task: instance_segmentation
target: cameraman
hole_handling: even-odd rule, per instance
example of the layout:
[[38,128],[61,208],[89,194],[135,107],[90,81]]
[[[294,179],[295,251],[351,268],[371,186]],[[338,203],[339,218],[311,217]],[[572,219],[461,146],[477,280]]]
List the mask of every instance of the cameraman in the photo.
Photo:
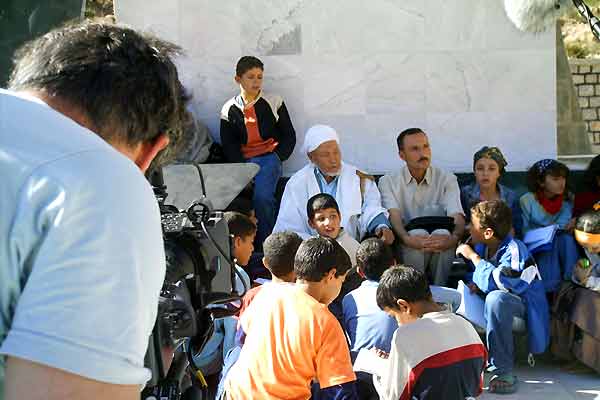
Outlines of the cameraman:
[[8,91],[0,89],[0,239],[0,400],[29,399],[139,399],[141,387],[151,375],[144,366],[144,356],[157,311],[157,301],[166,270],[159,212],[153,193],[143,174],[155,158],[181,131],[181,120],[186,100],[172,58],[178,51],[176,46],[116,25],[86,23],[59,28],[27,44],[18,52]]

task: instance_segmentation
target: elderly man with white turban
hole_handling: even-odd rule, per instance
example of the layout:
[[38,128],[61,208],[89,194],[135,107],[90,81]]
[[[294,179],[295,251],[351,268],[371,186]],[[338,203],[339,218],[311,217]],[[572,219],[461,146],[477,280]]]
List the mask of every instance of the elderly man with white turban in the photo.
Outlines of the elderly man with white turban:
[[390,244],[395,240],[388,217],[387,210],[382,207],[379,191],[372,177],[363,173],[355,167],[342,161],[339,145],[339,137],[334,129],[325,125],[315,125],[308,130],[305,137],[303,149],[311,162],[292,176],[288,181],[282,198],[278,217],[273,232],[288,230],[294,231],[304,238],[315,235],[316,231],[309,226],[306,207],[308,199],[319,193],[331,194],[337,201],[341,215],[341,226],[352,236],[359,241],[367,235],[373,234],[381,238],[386,244]]

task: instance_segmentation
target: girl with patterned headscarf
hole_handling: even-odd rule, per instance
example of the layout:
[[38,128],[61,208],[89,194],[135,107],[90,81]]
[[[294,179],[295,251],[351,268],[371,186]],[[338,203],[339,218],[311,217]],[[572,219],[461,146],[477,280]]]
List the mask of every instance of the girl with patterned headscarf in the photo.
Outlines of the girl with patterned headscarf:
[[512,224],[516,236],[520,236],[522,223],[520,207],[519,208],[518,199],[513,191],[507,187],[499,183],[499,179],[505,171],[507,163],[502,153],[498,147],[492,147],[484,146],[474,154],[473,161],[473,169],[475,176],[475,182],[461,188],[461,201],[466,217],[467,223],[470,223],[470,211],[472,207],[481,201],[502,200],[511,208],[512,214]]
[[539,266],[543,282],[547,292],[555,292],[563,279],[570,280],[573,268],[578,258],[576,243],[572,233],[574,222],[572,215],[573,205],[567,190],[567,179],[570,171],[567,166],[553,159],[544,159],[537,162],[527,171],[527,183],[529,191],[520,198],[520,205],[522,213],[524,234],[535,229],[555,225],[560,229],[554,237],[550,250],[544,250],[534,254]]

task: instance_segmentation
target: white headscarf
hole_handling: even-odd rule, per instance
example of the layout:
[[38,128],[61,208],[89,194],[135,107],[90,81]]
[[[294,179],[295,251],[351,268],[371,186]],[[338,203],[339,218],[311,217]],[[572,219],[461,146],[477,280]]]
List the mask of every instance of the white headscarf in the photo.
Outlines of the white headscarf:
[[339,138],[336,132],[332,127],[325,125],[315,125],[308,129],[305,135],[303,150],[306,155],[318,148],[321,144],[325,142],[335,140],[339,145]]

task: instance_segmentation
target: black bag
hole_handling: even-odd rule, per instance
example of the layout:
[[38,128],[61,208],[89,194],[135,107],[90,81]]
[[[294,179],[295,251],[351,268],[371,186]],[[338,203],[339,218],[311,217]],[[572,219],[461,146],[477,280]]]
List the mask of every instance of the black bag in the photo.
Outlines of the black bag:
[[449,231],[449,232],[453,232],[455,226],[453,217],[443,216],[426,216],[424,217],[418,217],[413,219],[405,226],[405,230],[408,231],[415,229],[422,229],[426,230],[430,234],[437,229],[445,229]]

